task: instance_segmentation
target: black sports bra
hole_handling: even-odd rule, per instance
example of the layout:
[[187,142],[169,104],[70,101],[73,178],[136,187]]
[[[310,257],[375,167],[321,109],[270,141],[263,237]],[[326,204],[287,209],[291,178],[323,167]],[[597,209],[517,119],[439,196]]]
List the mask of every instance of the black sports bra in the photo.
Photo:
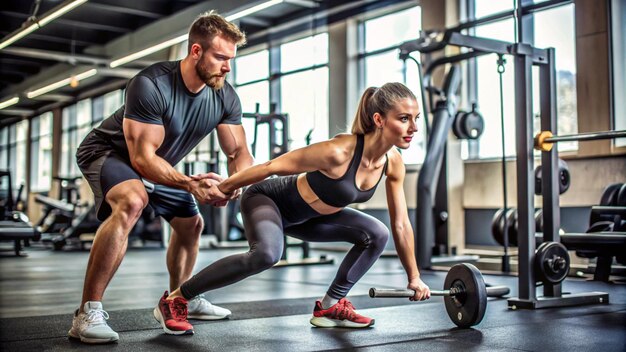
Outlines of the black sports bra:
[[[357,134],[357,141],[354,154],[348,169],[344,175],[337,179],[330,178],[319,171],[307,172],[306,178],[311,188],[318,197],[325,203],[331,206],[338,207],[344,207],[350,204],[366,202],[372,197],[380,181],[380,178],[375,186],[367,190],[363,191],[358,188],[356,184],[356,174],[361,161],[364,143],[364,135]],[[386,173],[388,159],[387,157],[381,176]]]

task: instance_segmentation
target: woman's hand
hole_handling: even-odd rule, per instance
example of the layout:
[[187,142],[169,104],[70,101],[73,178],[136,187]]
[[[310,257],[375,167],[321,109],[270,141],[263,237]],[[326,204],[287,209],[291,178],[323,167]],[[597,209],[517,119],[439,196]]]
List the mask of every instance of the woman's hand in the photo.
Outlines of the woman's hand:
[[412,301],[419,301],[429,299],[431,295],[430,293],[430,289],[420,278],[416,278],[411,280],[408,285],[407,288],[415,291],[416,292],[414,296],[409,298]]

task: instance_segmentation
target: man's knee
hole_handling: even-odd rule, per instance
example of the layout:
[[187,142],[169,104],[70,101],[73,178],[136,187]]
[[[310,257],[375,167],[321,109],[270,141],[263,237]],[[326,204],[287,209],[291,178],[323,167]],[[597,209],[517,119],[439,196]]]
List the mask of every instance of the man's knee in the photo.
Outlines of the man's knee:
[[178,236],[180,241],[184,241],[191,244],[194,244],[198,242],[202,233],[204,226],[204,222],[202,217],[198,213],[198,215],[188,218],[175,218],[169,221],[170,224],[174,230],[173,235]]
[[123,217],[127,221],[135,222],[141,215],[143,211],[148,204],[149,200],[146,192],[130,192],[128,193],[118,195],[112,202],[111,206],[113,214]]
[[204,227],[204,221],[202,217],[198,214],[191,219],[191,223],[189,228],[191,233],[197,236],[200,236]]

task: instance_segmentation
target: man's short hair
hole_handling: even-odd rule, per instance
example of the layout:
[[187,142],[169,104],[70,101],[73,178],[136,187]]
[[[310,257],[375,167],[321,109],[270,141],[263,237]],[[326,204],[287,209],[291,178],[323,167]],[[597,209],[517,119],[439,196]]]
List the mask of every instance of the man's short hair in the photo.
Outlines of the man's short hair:
[[214,11],[206,12],[198,16],[189,29],[188,46],[188,52],[190,52],[192,45],[198,43],[205,51],[209,46],[213,39],[216,35],[220,35],[234,43],[238,46],[243,46],[246,42],[246,36],[236,25],[228,21]]

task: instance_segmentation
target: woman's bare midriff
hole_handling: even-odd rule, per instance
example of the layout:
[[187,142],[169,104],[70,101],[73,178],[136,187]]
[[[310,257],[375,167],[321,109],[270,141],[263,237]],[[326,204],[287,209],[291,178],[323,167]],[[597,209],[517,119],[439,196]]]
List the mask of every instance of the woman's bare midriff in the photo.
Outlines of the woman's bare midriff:
[[338,212],[344,208],[331,206],[325,203],[321,200],[319,198],[311,188],[306,178],[306,174],[304,173],[298,176],[297,181],[297,188],[300,195],[306,203],[310,205],[314,210],[321,214],[325,215],[332,214]]

